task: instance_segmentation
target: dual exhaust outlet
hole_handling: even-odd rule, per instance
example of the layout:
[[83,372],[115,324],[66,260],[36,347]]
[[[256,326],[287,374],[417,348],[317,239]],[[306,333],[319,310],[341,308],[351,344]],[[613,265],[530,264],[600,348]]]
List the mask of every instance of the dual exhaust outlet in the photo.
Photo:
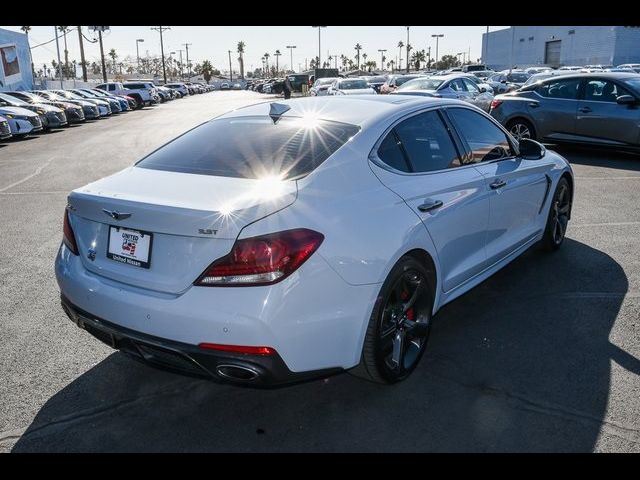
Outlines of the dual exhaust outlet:
[[254,380],[260,375],[257,371],[251,368],[243,366],[228,364],[219,364],[216,368],[216,373],[220,376],[224,378],[236,381],[245,382],[249,382]]

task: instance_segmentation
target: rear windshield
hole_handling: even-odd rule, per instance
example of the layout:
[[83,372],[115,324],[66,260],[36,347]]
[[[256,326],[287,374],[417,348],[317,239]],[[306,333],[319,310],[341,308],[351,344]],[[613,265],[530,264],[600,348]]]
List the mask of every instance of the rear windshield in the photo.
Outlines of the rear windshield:
[[396,86],[400,86],[405,83],[413,79],[418,78],[417,76],[405,76],[403,77],[398,77],[395,82]]
[[309,174],[359,131],[359,127],[349,124],[297,117],[283,117],[275,123],[269,116],[248,116],[213,120],[193,129],[138,162],[138,167],[167,171],[218,176],[255,179],[267,176],[277,176],[284,179],[292,179]]

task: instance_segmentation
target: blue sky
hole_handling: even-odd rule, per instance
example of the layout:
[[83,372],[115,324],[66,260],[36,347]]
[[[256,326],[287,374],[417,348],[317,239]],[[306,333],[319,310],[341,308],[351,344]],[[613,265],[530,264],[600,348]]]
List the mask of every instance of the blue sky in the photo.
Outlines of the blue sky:
[[[318,49],[318,30],[308,26],[205,26],[199,27],[172,26],[164,35],[165,54],[183,48],[183,61],[185,56],[183,43],[190,42],[189,58],[196,63],[208,58],[220,70],[228,69],[228,50],[232,50],[234,69],[238,68],[235,53],[237,42],[242,40],[246,43],[245,64],[247,69],[260,68],[262,55],[267,51],[274,60],[273,54],[278,48],[283,54],[280,58],[281,67],[290,63],[290,57],[285,45],[296,45],[293,62],[294,68],[317,55]],[[326,60],[327,53],[355,56],[355,43],[360,43],[369,59],[380,61],[379,49],[386,49],[387,60],[396,59],[398,52],[397,44],[401,40],[406,43],[407,32],[405,26],[329,26],[322,29],[322,58]],[[435,40],[431,34],[444,34],[439,43],[439,56],[471,50],[471,58],[475,60],[481,56],[481,37],[487,26],[411,26],[410,31],[410,44],[419,49],[426,49],[431,46],[432,57],[435,57]],[[159,34],[148,26],[114,26],[104,37],[105,54],[113,47],[120,58],[136,55],[136,38],[145,39],[140,45],[140,56],[160,54]],[[31,50],[37,70],[43,63],[50,64],[51,60],[56,58],[56,46],[54,42]],[[54,38],[54,26],[33,26],[30,35],[32,47]],[[78,35],[76,31],[66,36],[70,59],[79,59]],[[99,46],[85,41],[85,55],[89,61],[99,60]],[[19,30],[20,26],[0,26],[10,30]],[[95,35],[83,27],[86,36],[91,38]],[[508,27],[500,26],[490,26],[490,31]],[[60,38],[61,58],[64,46]]]

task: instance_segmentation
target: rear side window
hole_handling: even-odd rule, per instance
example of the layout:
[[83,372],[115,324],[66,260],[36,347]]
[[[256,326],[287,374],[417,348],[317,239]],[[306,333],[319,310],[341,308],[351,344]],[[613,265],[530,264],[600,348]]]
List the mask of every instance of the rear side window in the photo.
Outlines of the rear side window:
[[544,97],[562,99],[577,99],[581,79],[566,79],[564,80],[555,80],[546,82],[537,87],[537,93]]
[[[387,136],[378,149],[378,157],[387,164],[398,170],[419,173],[435,171],[460,166],[460,162],[457,151],[449,134],[439,115],[436,111],[429,111],[411,117],[397,125]],[[397,153],[401,152],[404,158],[404,163]]]
[[407,162],[406,156],[403,152],[401,144],[394,130],[392,131],[385,137],[378,150],[378,156],[384,163],[397,170],[404,172],[410,172],[412,171]]
[[469,109],[459,108],[449,108],[447,112],[461,136],[467,142],[472,154],[472,161],[467,163],[476,163],[486,161],[490,161],[513,156],[513,151],[505,133],[488,119],[482,115]]
[[269,176],[278,176],[285,179],[291,179],[309,174],[360,130],[358,126],[342,123],[318,120],[312,122],[299,117],[283,117],[275,124],[269,116],[252,116],[219,119],[210,121],[184,134],[137,163],[138,167],[175,172],[253,179]]

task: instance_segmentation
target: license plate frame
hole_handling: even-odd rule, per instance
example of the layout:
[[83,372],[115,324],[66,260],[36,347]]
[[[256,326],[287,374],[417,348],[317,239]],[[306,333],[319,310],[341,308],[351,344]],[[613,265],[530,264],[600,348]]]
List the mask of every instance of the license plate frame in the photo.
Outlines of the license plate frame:
[[[153,242],[153,233],[143,230],[113,225],[109,225],[107,240],[107,246],[106,257],[116,262],[139,268],[150,269],[151,261]],[[112,233],[115,229],[116,234],[122,231],[131,232],[131,234],[138,234],[141,238],[148,237],[148,246],[146,258],[146,261],[131,255],[124,255],[121,253],[111,252],[111,243]],[[136,246],[138,243],[136,240]]]

